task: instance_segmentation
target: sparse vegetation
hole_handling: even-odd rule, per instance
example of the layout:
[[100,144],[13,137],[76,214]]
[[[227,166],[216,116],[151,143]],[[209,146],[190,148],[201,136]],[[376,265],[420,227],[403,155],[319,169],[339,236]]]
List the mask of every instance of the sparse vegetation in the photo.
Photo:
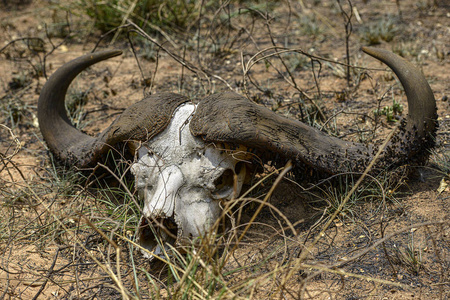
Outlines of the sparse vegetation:
[[[39,91],[48,76],[66,61],[106,42],[86,25],[89,18],[102,34],[132,20],[136,25],[121,29],[121,39],[108,39],[109,48],[133,49],[120,58],[93,66],[94,73],[82,77],[72,86],[66,103],[70,117],[77,126],[93,134],[104,128],[127,106],[141,99],[145,92],[174,91],[198,99],[209,93],[232,89],[281,114],[307,122],[317,128],[351,140],[384,140],[393,126],[391,122],[402,116],[404,102],[400,91],[379,78],[378,70],[354,69],[354,65],[379,69],[379,64],[356,51],[362,44],[379,44],[409,59],[418,57],[438,99],[445,99],[449,89],[445,80],[445,28],[434,25],[445,16],[446,10],[436,4],[426,17],[419,8],[425,1],[401,1],[402,23],[390,15],[398,9],[391,3],[348,1],[361,12],[361,23],[352,17],[353,33],[345,38],[344,23],[335,1],[169,1],[115,1],[79,0],[75,3],[62,1],[49,9],[44,2],[17,1],[19,6],[8,6],[14,13],[8,14],[0,9],[1,40],[7,41],[0,49],[0,264],[0,299],[23,299],[41,298],[112,299],[299,299],[391,297],[443,299],[449,296],[449,235],[450,167],[448,119],[441,116],[437,147],[427,168],[412,166],[407,170],[418,170],[419,178],[407,176],[406,168],[393,171],[380,170],[379,176],[366,178],[356,185],[361,174],[341,174],[329,179],[317,178],[307,170],[295,170],[299,174],[295,183],[291,173],[281,175],[284,168],[275,165],[261,166],[262,172],[250,179],[243,196],[223,204],[226,214],[233,215],[236,222],[225,234],[219,230],[219,222],[206,236],[148,260],[144,258],[134,236],[142,208],[128,171],[131,161],[124,161],[120,153],[111,153],[107,164],[83,171],[60,165],[47,151],[39,131],[36,116]],[[392,90],[392,105],[377,106],[378,93]],[[448,111],[448,101],[438,101],[440,113]],[[433,44],[442,54],[423,50]],[[387,122],[378,122],[374,116],[386,116]],[[345,75],[354,76],[349,87]],[[397,30],[401,26],[414,33]],[[66,38],[77,35],[81,40]]]
[[95,27],[104,33],[123,25],[127,24],[128,19],[137,24],[145,30],[158,31],[169,29],[176,31],[182,31],[187,30],[194,25],[203,9],[201,1],[174,0],[166,1],[153,0],[137,1],[130,0],[120,1],[119,0],[106,2],[97,0],[79,0],[79,4],[81,11],[85,13],[93,19],[95,23]]
[[424,267],[422,262],[423,260],[422,255],[423,249],[415,244],[414,237],[414,233],[415,229],[414,227],[411,231],[409,243],[402,250],[394,244],[395,258],[396,263],[405,268],[409,272],[417,276]]
[[317,39],[321,37],[321,36],[324,32],[323,24],[317,20],[315,15],[303,14],[302,13],[299,20],[301,33],[310,36],[314,39]]
[[370,45],[374,45],[379,44],[383,41],[387,42],[391,42],[397,34],[399,25],[396,21],[396,17],[392,16],[389,16],[380,20],[375,23],[370,24],[361,28],[359,33],[362,39],[366,44]]
[[381,109],[375,109],[373,112],[376,118],[377,117],[382,115],[386,116],[386,120],[389,122],[394,122],[396,121],[398,116],[402,114],[403,110],[403,105],[399,103],[394,99],[393,100],[393,104],[390,106],[385,106]]

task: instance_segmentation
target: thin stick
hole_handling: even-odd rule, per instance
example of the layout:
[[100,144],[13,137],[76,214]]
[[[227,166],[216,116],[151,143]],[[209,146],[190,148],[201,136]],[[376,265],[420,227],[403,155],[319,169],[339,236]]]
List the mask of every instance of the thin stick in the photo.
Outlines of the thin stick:
[[327,222],[323,227],[321,231],[316,237],[310,246],[301,253],[299,257],[300,261],[306,259],[307,254],[311,251],[313,246],[317,244],[317,243],[322,237],[333,221],[337,216],[353,194],[362,182],[366,176],[372,168],[379,157],[384,150],[388,143],[396,132],[399,127],[395,127],[391,132],[379,149],[375,156],[371,161],[361,176],[357,181],[350,191],[349,191],[344,199],[336,210],[331,216]]
[[257,209],[250,220],[242,233],[239,237],[237,242],[233,248],[231,252],[233,252],[239,244],[240,242],[243,238],[256,218],[271,196],[275,189],[281,181],[284,176],[292,169],[292,164],[289,160],[284,169],[279,175],[272,186],[262,202]]

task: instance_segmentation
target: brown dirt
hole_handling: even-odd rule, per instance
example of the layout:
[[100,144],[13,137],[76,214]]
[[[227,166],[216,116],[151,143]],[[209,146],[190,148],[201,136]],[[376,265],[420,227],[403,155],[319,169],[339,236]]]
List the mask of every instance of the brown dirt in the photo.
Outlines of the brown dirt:
[[[65,171],[58,178],[39,131],[36,117],[39,92],[46,80],[39,68],[45,55],[45,69],[47,77],[64,63],[93,49],[100,36],[95,30],[90,31],[85,19],[76,14],[66,14],[63,9],[70,1],[55,2],[37,1],[5,7],[0,4],[0,115],[0,139],[0,195],[5,199],[0,204],[0,299],[30,299],[37,295],[42,299],[115,299],[120,297],[105,272],[93,266],[93,258],[104,260],[114,254],[110,248],[101,244],[102,238],[79,219],[87,207],[102,206],[95,194]],[[395,35],[390,42],[381,41],[378,47],[401,50],[405,57],[421,67],[437,99],[439,128],[436,152],[427,166],[414,168],[416,172],[408,178],[392,176],[384,202],[380,196],[356,203],[336,220],[313,249],[307,261],[311,265],[331,267],[346,274],[315,273],[312,267],[291,277],[277,292],[269,281],[252,291],[253,299],[273,297],[288,299],[450,299],[450,230],[448,221],[450,216],[450,161],[450,84],[450,8],[446,1],[401,0],[402,21],[395,22]],[[316,110],[311,102],[301,100],[297,89],[282,76],[289,77],[278,59],[257,63],[250,71],[252,82],[243,83],[241,53],[245,64],[253,54],[272,45],[261,15],[237,17],[230,32],[239,37],[232,46],[225,33],[206,22],[200,31],[201,43],[224,36],[220,53],[202,48],[197,52],[197,42],[187,35],[180,34],[176,40],[178,45],[188,44],[187,50],[164,45],[190,62],[211,72],[208,76],[187,70],[161,50],[157,61],[138,58],[144,73],[144,81],[126,39],[120,39],[114,44],[100,43],[100,48],[122,48],[126,54],[93,67],[77,78],[70,88],[72,93],[87,91],[88,103],[73,117],[88,134],[98,134],[124,109],[142,98],[144,90],[143,81],[152,82],[152,92],[173,91],[198,99],[207,94],[228,89],[228,85],[256,101],[293,118],[301,118],[300,105],[305,112]],[[228,281],[237,283],[244,278],[266,274],[300,256],[304,245],[309,245],[329,215],[324,212],[324,206],[332,204],[331,197],[324,201],[305,191],[312,183],[301,182],[301,186],[285,180],[270,201],[296,227],[296,236],[286,228],[288,224],[273,210],[265,208],[257,219],[258,223],[238,248],[226,268],[230,270],[242,265],[255,266]],[[297,86],[317,103],[327,118],[333,118],[326,129],[334,134],[353,140],[382,140],[395,124],[384,121],[375,125],[372,111],[378,107],[377,99],[386,94],[380,106],[391,105],[393,97],[407,108],[403,94],[391,73],[371,70],[358,86],[348,88],[340,66],[322,61],[319,82],[321,97],[318,93],[309,60],[301,64],[301,55],[291,55],[284,58],[292,64],[299,61],[299,67],[292,71]],[[286,1],[274,8],[270,27],[277,44],[341,62],[345,61],[345,38],[343,22],[334,1],[321,1],[321,5],[313,5],[313,1],[299,1],[288,6]],[[362,19],[361,24],[353,18],[353,33],[350,39],[351,64],[371,68],[386,68],[360,51],[364,26],[375,26],[388,18],[397,19],[396,1],[352,1]],[[131,287],[134,283],[128,257],[122,253],[124,283]],[[417,272],[404,258],[410,246],[415,255],[421,255],[421,265]],[[66,40],[55,32],[67,30],[66,22],[71,24],[73,37]],[[242,222],[248,221],[257,204],[245,206]],[[82,239],[87,250],[82,249],[74,243],[72,233]],[[26,45],[20,38],[39,38],[44,41]],[[397,233],[372,250],[371,245],[392,233]],[[271,184],[265,184],[253,197],[262,197]],[[138,266],[149,269],[149,263],[139,258],[136,251]],[[327,193],[333,188],[324,183],[318,187]],[[62,220],[69,232],[60,233],[62,225],[56,220]],[[137,53],[145,53],[145,47],[139,43]],[[263,267],[254,263],[269,258]],[[365,249],[369,249],[368,253],[351,259]],[[311,26],[318,24],[319,28],[311,34]],[[308,292],[301,294],[301,283]],[[300,21],[306,16],[312,19],[307,22]],[[45,24],[53,36],[50,40]],[[383,280],[403,286],[389,285]],[[358,78],[358,68],[352,78]],[[60,45],[52,52],[52,45]],[[316,77],[319,68],[315,63]]]

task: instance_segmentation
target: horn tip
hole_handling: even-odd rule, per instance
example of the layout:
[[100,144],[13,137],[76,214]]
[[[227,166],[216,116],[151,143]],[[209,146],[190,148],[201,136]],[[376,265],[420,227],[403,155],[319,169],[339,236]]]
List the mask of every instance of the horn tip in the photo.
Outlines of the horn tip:
[[362,46],[361,49],[363,52],[374,57],[376,57],[382,55],[387,50],[383,50],[378,48],[367,46]]
[[103,53],[104,56],[110,58],[124,54],[122,50],[115,49],[111,49],[113,50],[107,50],[101,51],[98,53]]

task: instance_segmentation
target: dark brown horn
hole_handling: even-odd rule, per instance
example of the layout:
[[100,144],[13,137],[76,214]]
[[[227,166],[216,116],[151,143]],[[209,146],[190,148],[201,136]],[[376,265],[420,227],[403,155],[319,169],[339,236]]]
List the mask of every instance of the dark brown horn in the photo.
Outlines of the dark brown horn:
[[[285,118],[234,93],[225,93],[208,96],[201,101],[190,124],[191,132],[209,142],[223,142],[242,145],[273,158],[291,159],[296,163],[308,166],[325,173],[334,174],[348,170],[355,171],[362,171],[373,157],[377,149],[372,145],[365,145],[341,140],[295,120]],[[429,86],[423,74],[412,64],[390,52],[366,47],[364,51],[385,63],[397,74],[405,90],[408,100],[409,115],[407,119],[407,125],[403,124],[399,135],[393,138],[377,166],[382,168],[407,163],[415,163],[422,162],[428,155],[427,149],[433,147],[436,128],[436,102]]]
[[[298,121],[285,118],[234,93],[224,93],[209,96],[201,101],[191,122],[190,127],[193,134],[209,142],[223,142],[242,145],[256,149],[260,153],[267,153],[267,158],[272,160],[278,158],[291,159],[299,164],[303,164],[323,172],[333,174],[347,170],[361,171],[374,156],[375,146],[344,141],[321,132]],[[95,63],[120,54],[120,51],[107,51],[86,55],[66,64],[53,74],[42,90],[38,107],[38,117],[42,133],[50,148],[60,159],[81,167],[91,165],[98,161],[103,154],[118,143],[131,139],[142,141],[148,140],[163,130],[168,124],[175,109],[182,103],[187,102],[187,98],[176,94],[166,93],[148,97],[130,107],[97,137],[91,137],[75,129],[67,118],[64,106],[64,97],[70,83],[82,70]],[[400,133],[392,139],[378,165],[384,167],[408,163],[421,163],[428,155],[428,149],[434,146],[434,139],[437,126],[436,103],[432,92],[423,74],[409,62],[388,51],[364,47],[364,51],[385,63],[394,71],[401,81],[407,95],[409,112],[406,122],[402,123]]]
[[141,141],[147,140],[162,131],[169,123],[174,110],[182,103],[188,101],[187,97],[171,93],[165,93],[148,97],[126,109],[110,126],[97,137],[93,137],[83,133],[75,128],[68,119],[64,103],[67,90],[73,79],[83,70],[96,63],[121,54],[123,52],[116,50],[110,50],[85,55],[73,60],[59,68],[49,79],[42,89],[38,104],[38,119],[41,132],[50,150],[61,160],[79,167],[93,166],[106,152],[117,144],[131,139]]
[[407,98],[408,106],[408,115],[405,122],[400,128],[400,133],[388,146],[386,150],[394,155],[397,153],[404,154],[397,157],[400,161],[396,164],[413,163],[421,163],[428,158],[429,150],[435,146],[435,138],[437,127],[437,112],[436,101],[432,91],[425,77],[421,71],[411,63],[389,51],[379,49],[370,47],[362,47],[362,51],[381,61],[390,67],[399,79],[404,89]]

